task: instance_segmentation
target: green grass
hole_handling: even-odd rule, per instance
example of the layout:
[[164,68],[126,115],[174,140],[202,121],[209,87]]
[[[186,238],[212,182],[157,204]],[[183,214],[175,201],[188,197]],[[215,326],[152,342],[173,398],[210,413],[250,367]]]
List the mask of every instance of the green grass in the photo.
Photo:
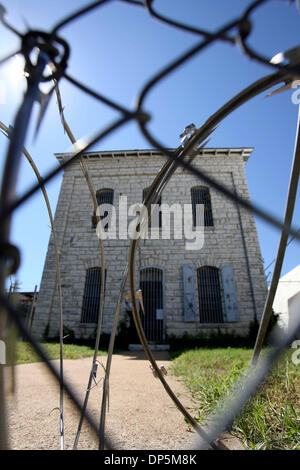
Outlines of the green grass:
[[[16,359],[16,364],[21,364],[37,362],[41,361],[40,357],[36,354],[29,343],[23,342],[17,342]],[[65,344],[63,347],[63,353],[64,359],[79,359],[87,357],[92,357],[94,352],[93,348],[86,346],[71,344]],[[59,359],[60,356],[59,349],[60,348],[59,343],[43,343],[42,346],[45,350],[51,359]],[[99,355],[107,354],[107,352],[103,351],[99,351]]]
[[[292,351],[287,351],[281,361],[276,365],[271,374],[260,388],[258,393],[244,409],[240,416],[236,418],[232,430],[233,434],[240,438],[250,449],[300,449],[300,367],[293,364],[291,360]],[[249,364],[253,350],[238,348],[219,349],[206,349],[185,351],[174,360],[172,370],[175,375],[183,377],[185,383],[190,390],[197,405],[195,412],[195,417],[199,422],[203,422],[211,412],[216,410],[221,400],[230,396],[230,390],[236,380],[242,376]]]

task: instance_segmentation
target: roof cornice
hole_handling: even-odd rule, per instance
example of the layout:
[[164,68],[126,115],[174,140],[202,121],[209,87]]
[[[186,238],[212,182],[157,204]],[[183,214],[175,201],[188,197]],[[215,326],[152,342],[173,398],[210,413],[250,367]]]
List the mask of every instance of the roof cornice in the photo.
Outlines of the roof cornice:
[[[119,158],[145,156],[153,157],[158,156],[163,156],[163,153],[161,151],[154,149],[146,150],[118,150],[112,151],[90,152],[86,152],[82,154],[82,158],[90,160],[100,159],[115,158]],[[223,155],[234,156],[234,155],[243,157],[244,161],[247,161],[251,155],[253,151],[253,147],[245,147],[241,148],[204,148],[199,151],[199,156],[216,156]],[[74,156],[74,152],[70,153],[55,153],[55,157],[57,158],[60,163],[70,160]],[[167,149],[170,150],[176,150],[174,149]]]

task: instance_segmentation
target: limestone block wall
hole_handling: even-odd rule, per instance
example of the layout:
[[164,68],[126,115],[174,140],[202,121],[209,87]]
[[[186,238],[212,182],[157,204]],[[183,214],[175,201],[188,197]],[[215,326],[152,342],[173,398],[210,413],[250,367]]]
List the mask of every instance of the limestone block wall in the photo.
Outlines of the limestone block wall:
[[[204,246],[199,250],[185,250],[185,239],[175,240],[172,235],[170,240],[141,240],[137,254],[136,267],[136,280],[138,288],[138,273],[140,268],[146,266],[156,266],[164,269],[164,323],[167,334],[182,335],[185,331],[195,335],[199,330],[210,331],[219,327],[223,330],[233,330],[240,334],[246,334],[255,314],[259,320],[262,312],[267,291],[267,287],[254,219],[250,213],[240,208],[214,189],[210,188],[214,227],[205,227]],[[91,223],[93,208],[91,197],[78,163],[74,163],[65,170],[55,216],[55,224],[60,254],[63,300],[64,324],[73,330],[78,337],[88,337],[95,332],[96,324],[81,324],[80,320],[86,273],[87,268],[100,266],[99,240]],[[184,322],[182,268],[184,264],[197,268],[208,265],[220,268],[229,264],[233,266],[239,314],[239,322],[216,324],[204,324],[199,322],[199,318],[193,322]],[[157,151],[128,151],[124,152],[88,153],[86,160],[95,189],[110,188],[114,190],[114,203],[118,217],[119,196],[127,196],[129,205],[142,201],[143,189],[150,186],[155,176],[165,162],[165,158]],[[251,149],[207,149],[200,152],[193,163],[232,190],[236,190],[242,197],[250,199],[245,175],[245,162],[251,153]],[[52,236],[50,238],[33,326],[35,336],[41,337],[47,327],[49,336],[57,336],[59,323],[58,295],[56,285],[56,270]],[[128,257],[130,240],[104,240],[106,264],[106,289],[103,330],[109,333],[112,326],[121,281]],[[162,193],[162,203],[173,204],[191,204],[191,187],[207,184],[179,167]],[[125,302],[121,314],[125,313]],[[67,157],[59,155],[60,160]]]

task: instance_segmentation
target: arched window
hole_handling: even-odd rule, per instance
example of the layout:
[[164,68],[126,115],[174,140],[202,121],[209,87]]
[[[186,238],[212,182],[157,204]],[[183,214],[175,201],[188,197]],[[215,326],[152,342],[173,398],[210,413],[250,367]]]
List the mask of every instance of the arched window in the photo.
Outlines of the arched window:
[[200,323],[223,323],[224,319],[222,309],[221,290],[219,269],[211,266],[205,266],[197,269],[197,277],[198,293],[199,305]]
[[214,226],[213,219],[211,203],[211,200],[209,188],[202,186],[192,187],[191,190],[192,212],[193,216],[193,225],[197,227],[196,212],[196,204],[200,204],[204,205],[204,226]]
[[81,317],[81,323],[97,323],[99,314],[100,303],[101,295],[101,268],[95,267],[87,270],[86,275],[82,308]]
[[[114,189],[105,188],[103,189],[97,190],[96,195],[97,202],[99,206],[103,204],[108,204],[113,205],[114,195]],[[97,220],[95,212],[93,213],[92,222],[92,228],[96,228],[97,224]],[[109,222],[103,227],[104,231],[107,231],[109,226]],[[99,218],[102,219],[108,215],[108,212],[106,211],[103,216]]]
[[[161,228],[162,226],[162,214],[159,208],[161,205],[161,195],[156,202],[153,204],[156,204],[158,206],[154,211],[152,215],[152,221],[153,219],[156,223],[155,222],[152,226],[151,221],[150,219],[149,223],[149,227],[152,227],[150,226]],[[145,201],[145,199],[150,189],[149,187],[143,190],[143,201]],[[158,222],[155,221],[158,219]],[[158,211],[158,215],[157,213]]]

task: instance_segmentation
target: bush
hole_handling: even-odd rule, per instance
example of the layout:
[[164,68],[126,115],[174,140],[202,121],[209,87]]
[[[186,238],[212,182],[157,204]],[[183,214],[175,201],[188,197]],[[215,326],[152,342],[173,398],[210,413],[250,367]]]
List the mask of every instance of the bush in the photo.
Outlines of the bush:
[[[259,327],[259,322],[255,319],[250,323],[248,335],[244,337],[239,335],[235,332],[223,332],[218,328],[217,332],[206,333],[200,331],[197,335],[192,335],[185,332],[182,336],[170,335],[167,336],[167,342],[170,346],[173,355],[178,352],[190,349],[203,348],[215,348],[232,347],[253,348],[255,343]],[[264,345],[270,344],[270,332],[276,323],[276,317],[273,313],[268,327]]]

